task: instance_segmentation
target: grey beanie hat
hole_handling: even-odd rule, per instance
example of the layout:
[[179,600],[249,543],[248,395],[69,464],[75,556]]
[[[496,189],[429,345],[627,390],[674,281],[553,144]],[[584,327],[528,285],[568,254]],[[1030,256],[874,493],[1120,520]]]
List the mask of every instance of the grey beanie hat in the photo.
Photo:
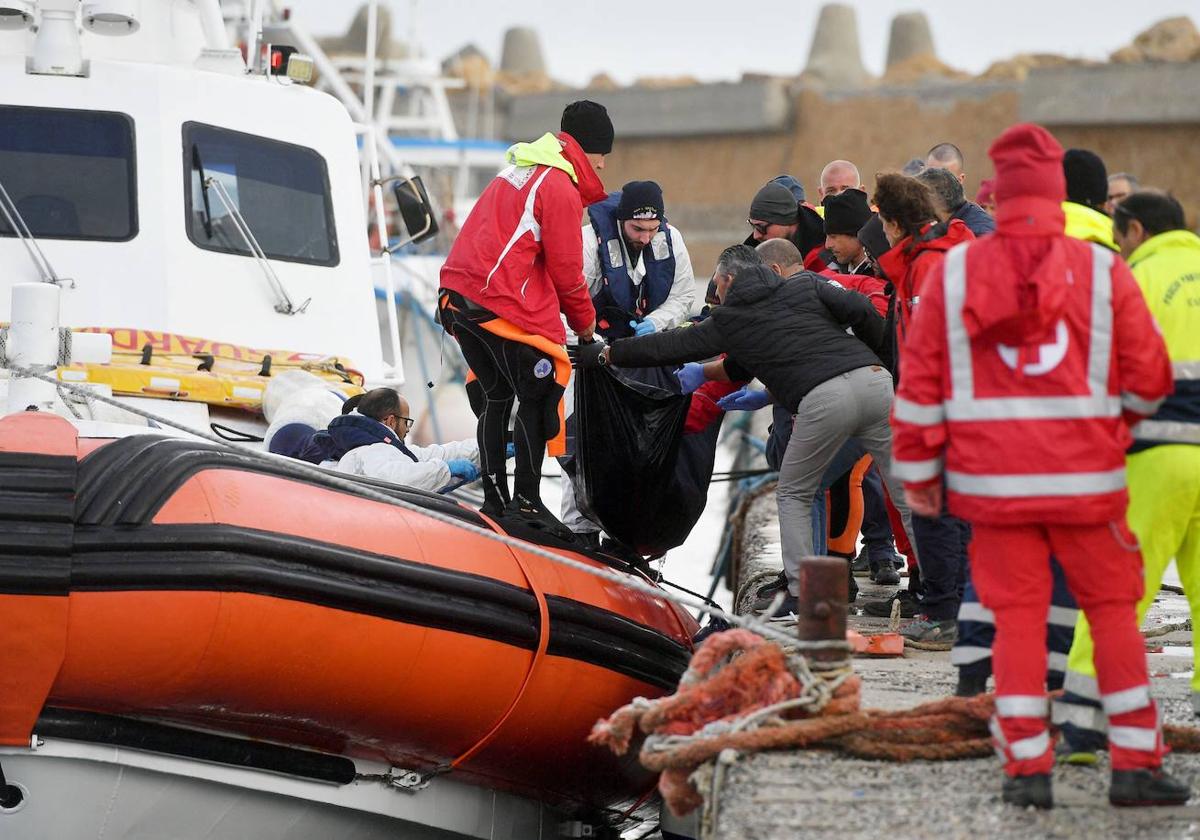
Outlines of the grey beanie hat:
[[770,182],[758,191],[751,203],[749,214],[749,218],[768,223],[786,225],[796,224],[799,219],[799,205],[792,192],[780,183]]

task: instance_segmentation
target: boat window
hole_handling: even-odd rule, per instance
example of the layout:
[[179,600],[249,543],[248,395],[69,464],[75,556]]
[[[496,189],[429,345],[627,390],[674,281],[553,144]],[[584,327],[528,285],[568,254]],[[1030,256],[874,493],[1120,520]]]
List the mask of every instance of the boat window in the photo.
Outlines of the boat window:
[[[249,256],[253,255],[239,226],[241,220],[268,258],[326,266],[336,265],[339,260],[327,169],[324,159],[313,149],[190,121],[183,126],[183,137],[188,237],[203,249]],[[237,209],[241,219],[228,211],[227,202]]]
[[[0,105],[0,180],[34,237],[47,238],[122,241],[133,238],[138,232],[133,121],[127,115],[111,112],[41,108]],[[0,236],[15,236],[4,214],[0,212]]]

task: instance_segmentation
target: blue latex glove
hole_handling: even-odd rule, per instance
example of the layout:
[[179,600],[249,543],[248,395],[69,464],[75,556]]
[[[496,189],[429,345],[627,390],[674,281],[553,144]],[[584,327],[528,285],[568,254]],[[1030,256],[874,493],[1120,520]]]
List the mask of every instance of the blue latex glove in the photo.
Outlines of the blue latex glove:
[[636,321],[629,321],[630,327],[634,329],[635,336],[639,336],[648,335],[656,332],[656,327],[654,323],[648,320]]
[[469,459],[450,459],[446,463],[452,477],[464,480],[466,482],[473,482],[479,478],[479,470]]
[[505,455],[506,459],[510,459],[515,457],[515,445],[513,442],[509,442],[506,444]]
[[735,410],[755,411],[762,408],[771,403],[770,394],[764,390],[752,390],[744,387],[718,400],[717,406],[726,411]]
[[681,393],[688,394],[693,392],[706,382],[703,363],[690,362],[673,371],[681,386]]

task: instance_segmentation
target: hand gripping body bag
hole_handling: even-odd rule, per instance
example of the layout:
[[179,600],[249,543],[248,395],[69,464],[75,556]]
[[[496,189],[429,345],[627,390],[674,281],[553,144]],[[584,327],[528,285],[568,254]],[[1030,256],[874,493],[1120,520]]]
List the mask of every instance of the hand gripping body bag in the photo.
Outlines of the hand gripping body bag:
[[670,367],[628,369],[602,367],[576,370],[574,425],[574,469],[577,506],[611,537],[644,556],[656,556],[682,544],[703,511],[713,467],[719,422],[696,434],[683,434],[691,396],[679,394],[679,384]]

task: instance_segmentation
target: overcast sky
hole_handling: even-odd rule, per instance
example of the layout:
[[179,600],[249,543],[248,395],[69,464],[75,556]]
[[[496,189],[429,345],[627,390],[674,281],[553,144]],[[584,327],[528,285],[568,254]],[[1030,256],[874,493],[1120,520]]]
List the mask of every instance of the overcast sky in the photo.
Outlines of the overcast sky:
[[[567,83],[582,84],[602,70],[624,84],[640,76],[692,75],[704,81],[737,79],[746,70],[793,76],[804,67],[821,3],[804,0],[648,0],[581,3],[570,0],[419,0],[415,3],[419,38],[427,55],[439,59],[472,42],[498,64],[504,29],[518,24],[537,28],[550,75]],[[1197,0],[921,0],[848,0],[857,10],[863,61],[874,74],[882,73],[891,18],[895,13],[922,9],[929,17],[939,58],[952,66],[976,73],[994,61],[1021,52],[1047,52],[1102,59],[1159,19],[1188,14],[1200,22]],[[359,6],[358,0],[282,0],[299,20],[315,35],[344,33]],[[380,0],[392,9],[396,38],[402,38],[409,31],[411,0]]]

